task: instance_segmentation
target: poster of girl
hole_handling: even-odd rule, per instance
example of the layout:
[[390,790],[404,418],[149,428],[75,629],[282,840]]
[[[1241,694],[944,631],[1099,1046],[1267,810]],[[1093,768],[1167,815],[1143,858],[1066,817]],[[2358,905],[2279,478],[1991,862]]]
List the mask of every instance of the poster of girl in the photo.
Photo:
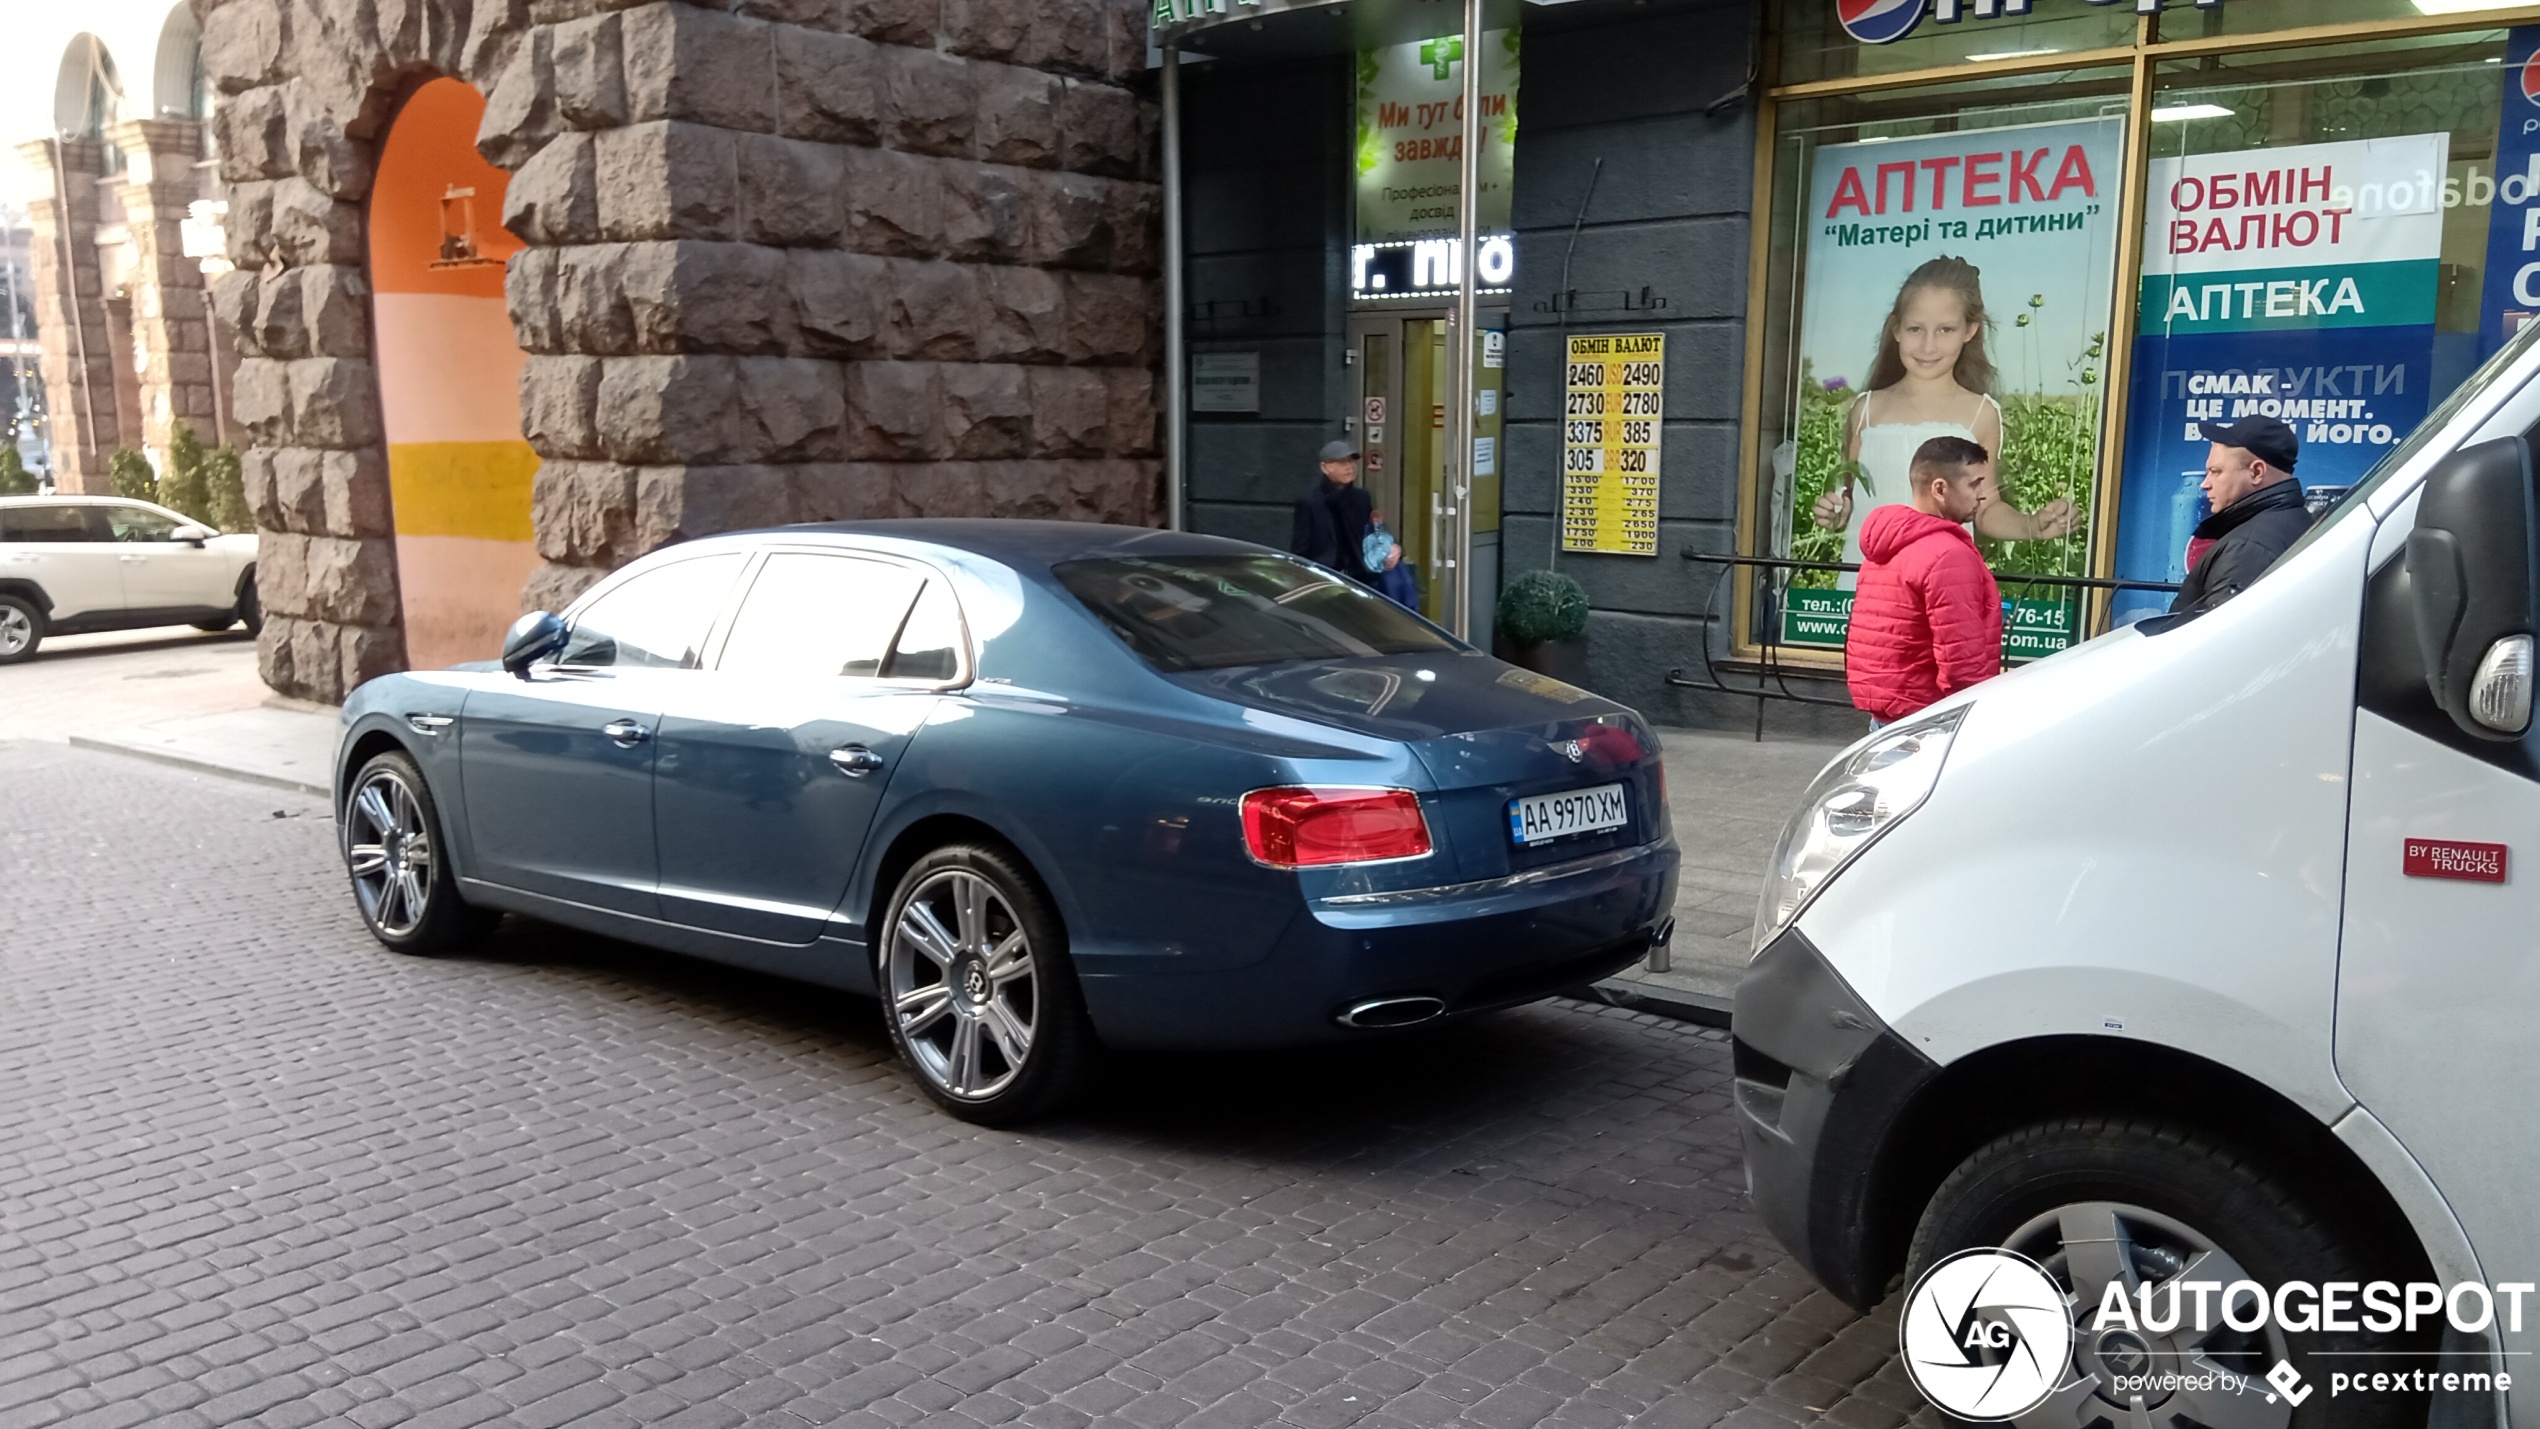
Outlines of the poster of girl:
[[[1869,511],[1906,501],[1911,457],[1926,441],[1943,436],[1972,440],[1999,459],[2004,450],[2004,411],[1993,395],[1996,371],[1986,349],[1992,331],[1977,267],[1962,258],[1943,255],[1924,262],[1905,279],[1881,329],[1869,375],[1842,415],[1843,463],[1837,483],[1817,498],[1810,513],[1819,529],[1844,532],[1843,562],[1861,562],[1860,529]],[[2072,501],[2057,497],[2026,513],[2001,500],[1984,505],[1973,524],[1976,535],[1999,541],[2048,540],[2071,533],[2077,515]],[[1848,590],[1855,580],[1847,571],[1839,585]]]

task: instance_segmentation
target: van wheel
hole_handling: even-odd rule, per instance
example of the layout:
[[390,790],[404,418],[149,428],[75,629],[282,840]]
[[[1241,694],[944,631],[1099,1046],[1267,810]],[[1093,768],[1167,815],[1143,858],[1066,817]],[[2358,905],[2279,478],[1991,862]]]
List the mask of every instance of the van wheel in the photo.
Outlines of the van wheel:
[[877,981],[892,1042],[932,1101],[959,1118],[987,1126],[1013,1125],[1052,1109],[1079,1091],[1097,1050],[1066,946],[1064,930],[1046,894],[1012,854],[983,844],[958,844],[935,850],[919,859],[901,878],[877,936]]
[[43,611],[25,598],[14,595],[0,595],[0,664],[14,663],[31,658],[40,646],[46,634],[47,622]]
[[[2373,1260],[2292,1193],[2277,1175],[2198,1132],[2156,1122],[2107,1117],[2072,1117],[2023,1128],[1981,1147],[1947,1176],[1934,1194],[1912,1239],[1908,1284],[1957,1251],[1984,1247],[2013,1250],[2042,1266],[2063,1293],[2074,1319],[2073,1353],[2052,1394],[2013,1423],[2074,1429],[2100,1422],[2247,1426],[2425,1424],[2423,1394],[2329,1394],[2330,1374],[2427,1368],[2432,1334],[2287,1331],[2272,1320],[2245,1332],[2221,1322],[2220,1289],[2206,1294],[2210,1308],[2200,1331],[2190,1283],[2252,1281],[2272,1292],[2286,1282],[2370,1281]],[[2139,1313],[2143,1286],[2151,1287],[2157,1318],[2167,1318],[2172,1293],[2186,1306],[2174,1330],[2096,1326],[2110,1284],[2119,1282]],[[2291,1364],[2310,1391],[2298,1408],[2265,1379],[2280,1361]],[[2245,1291],[2232,1308],[2245,1322],[2253,1307]],[[2148,1387],[2138,1410],[2129,1391]]]
[[254,567],[250,566],[243,573],[239,584],[236,616],[251,637],[259,635],[264,622]]

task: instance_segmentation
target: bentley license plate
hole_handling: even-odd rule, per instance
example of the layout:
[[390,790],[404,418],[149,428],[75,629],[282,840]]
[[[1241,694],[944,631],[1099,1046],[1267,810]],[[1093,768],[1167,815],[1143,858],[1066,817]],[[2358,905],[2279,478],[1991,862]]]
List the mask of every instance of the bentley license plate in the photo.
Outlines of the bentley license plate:
[[1531,846],[1577,835],[1606,831],[1625,826],[1628,821],[1624,785],[1617,783],[1585,789],[1513,799],[1508,806],[1509,829],[1514,844]]

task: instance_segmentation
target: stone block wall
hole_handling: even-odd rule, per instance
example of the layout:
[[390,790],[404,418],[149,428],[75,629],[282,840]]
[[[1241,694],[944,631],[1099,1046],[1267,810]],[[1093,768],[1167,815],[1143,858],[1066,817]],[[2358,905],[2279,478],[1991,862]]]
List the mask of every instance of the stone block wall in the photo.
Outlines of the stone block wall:
[[401,93],[427,74],[458,76],[489,96],[479,151],[512,173],[503,222],[531,246],[512,260],[505,291],[518,342],[530,355],[519,392],[524,433],[541,458],[532,512],[542,560],[523,606],[556,608],[613,567],[667,542],[750,525],[893,515],[1035,516],[1148,523],[1160,518],[1156,371],[1161,349],[1156,113],[1144,81],[1145,9],[1133,0],[740,0],[735,6],[548,0],[200,0],[237,269],[214,287],[223,326],[242,335],[234,410],[249,435],[248,486],[265,538],[263,672],[279,690],[326,699],[403,662],[389,501],[361,266],[371,157]]

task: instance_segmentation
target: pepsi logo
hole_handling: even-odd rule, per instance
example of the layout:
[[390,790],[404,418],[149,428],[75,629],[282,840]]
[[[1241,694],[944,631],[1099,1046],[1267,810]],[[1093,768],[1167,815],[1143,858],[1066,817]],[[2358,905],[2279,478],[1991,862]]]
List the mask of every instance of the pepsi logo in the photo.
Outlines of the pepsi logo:
[[2536,50],[2522,65],[2520,75],[2520,86],[2524,99],[2536,105],[2540,105],[2540,50]]
[[[1926,0],[1836,0],[1837,17],[1844,29],[1856,40],[1865,44],[1884,44],[1901,40],[1915,29],[1923,17]],[[2526,69],[2526,93],[2530,92],[2532,77]]]

